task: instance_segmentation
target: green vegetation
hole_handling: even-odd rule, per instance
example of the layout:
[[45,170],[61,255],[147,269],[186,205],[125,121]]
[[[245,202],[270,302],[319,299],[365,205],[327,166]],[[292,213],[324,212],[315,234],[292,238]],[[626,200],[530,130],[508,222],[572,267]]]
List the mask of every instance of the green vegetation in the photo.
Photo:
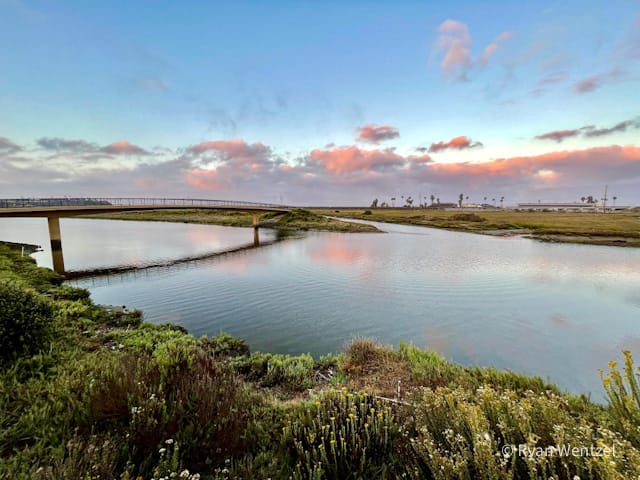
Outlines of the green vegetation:
[[[314,359],[308,355],[290,356],[252,352],[244,342],[225,334],[198,340],[177,326],[144,324],[140,312],[93,305],[86,290],[60,285],[61,279],[13,247],[0,245],[0,295],[3,359],[0,368],[0,479],[132,479],[169,478],[204,479],[257,478],[330,479],[359,478],[462,479],[484,478],[507,479],[626,479],[640,476],[640,371],[627,351],[622,373],[614,362],[602,379],[610,402],[605,406],[594,404],[585,397],[568,396],[541,379],[493,369],[463,367],[407,343],[393,349],[366,339],[354,340],[343,353]],[[602,456],[518,455],[504,448],[512,445],[544,449],[559,445],[615,448]]]
[[[97,218],[121,220],[150,221],[159,221],[218,225],[240,227],[251,227],[253,223],[253,213],[229,210],[189,209],[182,210],[158,210],[114,213],[95,215],[90,218]],[[296,209],[285,214],[273,212],[261,213],[259,218],[260,226],[272,228],[295,230],[312,230],[346,232],[379,232],[376,228],[369,225],[336,220],[302,209]]]
[[364,220],[424,226],[462,231],[500,235],[525,234],[542,241],[640,247],[640,216],[637,210],[609,213],[535,212],[497,209],[493,210],[482,210],[477,213],[449,211],[431,207],[429,208],[378,208],[366,214],[360,209],[345,209],[338,211],[320,210],[316,213]]

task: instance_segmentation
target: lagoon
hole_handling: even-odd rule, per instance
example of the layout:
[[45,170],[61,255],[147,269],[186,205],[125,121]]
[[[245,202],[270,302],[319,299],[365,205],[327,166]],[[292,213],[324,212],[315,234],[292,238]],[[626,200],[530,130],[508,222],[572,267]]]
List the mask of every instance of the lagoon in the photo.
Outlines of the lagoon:
[[[574,393],[589,393],[595,401],[603,399],[598,372],[610,360],[620,358],[622,349],[640,350],[640,249],[545,243],[518,237],[494,237],[411,226],[376,224],[385,234],[350,234],[311,232],[258,248],[165,267],[148,268],[122,274],[84,278],[72,283],[89,289],[96,303],[122,305],[143,310],[147,322],[180,324],[196,335],[214,335],[222,330],[248,341],[253,349],[272,352],[325,354],[338,351],[353,337],[368,336],[393,345],[403,340],[436,350],[447,358],[466,365],[490,366],[539,375]],[[117,266],[143,266],[222,251],[253,243],[252,229],[187,224],[81,219],[61,219],[65,262],[69,270],[87,270]],[[48,245],[45,219],[0,219],[0,240]],[[49,252],[34,253],[40,265],[51,266]],[[276,240],[276,232],[260,229],[261,241]]]

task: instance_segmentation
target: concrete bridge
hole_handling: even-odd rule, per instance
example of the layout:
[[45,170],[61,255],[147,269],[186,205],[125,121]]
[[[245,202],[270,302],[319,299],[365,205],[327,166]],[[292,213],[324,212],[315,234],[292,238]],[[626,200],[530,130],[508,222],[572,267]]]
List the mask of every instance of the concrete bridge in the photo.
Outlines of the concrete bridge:
[[0,199],[0,218],[7,217],[47,217],[54,271],[61,274],[65,272],[61,233],[59,219],[65,217],[127,211],[178,209],[192,208],[203,209],[222,209],[240,211],[253,212],[254,243],[259,243],[258,229],[260,213],[269,212],[288,213],[293,207],[273,204],[225,200],[162,198],[92,198],[84,197],[68,198],[34,198]]

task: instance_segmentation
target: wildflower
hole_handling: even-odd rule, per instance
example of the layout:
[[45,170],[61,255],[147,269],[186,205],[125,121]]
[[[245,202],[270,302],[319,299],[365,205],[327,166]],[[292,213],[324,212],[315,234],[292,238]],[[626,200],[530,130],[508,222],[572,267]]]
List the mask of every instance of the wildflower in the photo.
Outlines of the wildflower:
[[190,475],[189,470],[185,469],[180,474],[180,478],[187,479],[189,476]]
[[174,443],[174,440],[172,439],[168,439],[164,442],[168,445],[170,445]]
[[162,454],[166,453],[166,448],[160,448],[159,451],[160,455],[164,455]]

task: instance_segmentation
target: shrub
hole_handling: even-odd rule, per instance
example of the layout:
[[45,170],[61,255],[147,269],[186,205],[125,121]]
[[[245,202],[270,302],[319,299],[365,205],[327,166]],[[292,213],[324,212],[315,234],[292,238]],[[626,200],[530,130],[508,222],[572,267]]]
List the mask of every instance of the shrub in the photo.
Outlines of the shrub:
[[609,401],[612,418],[616,426],[636,447],[640,449],[640,367],[635,367],[631,351],[624,351],[625,361],[623,374],[618,370],[616,362],[609,362],[610,371],[606,376],[601,372],[604,388]]
[[17,357],[34,353],[43,348],[51,338],[53,310],[49,302],[37,293],[31,290],[12,282],[0,281],[0,364],[13,360]]
[[294,479],[311,479],[375,478],[396,477],[390,473],[403,470],[394,446],[399,442],[400,432],[389,405],[382,405],[370,395],[348,393],[344,389],[338,392],[329,392],[321,396],[313,403],[303,405],[295,411],[283,429],[282,444],[290,461],[288,476]]
[[[414,423],[410,433],[413,456],[407,463],[413,465],[414,478],[457,479],[472,478],[519,479],[524,478],[595,479],[636,478],[640,473],[640,452],[617,433],[572,414],[566,399],[552,393],[540,394],[529,392],[522,394],[485,387],[475,391],[459,388],[424,389],[414,404],[414,411],[408,416]],[[604,446],[614,449],[615,456],[546,455],[519,455],[512,449],[521,446],[531,449],[545,449],[563,446],[579,447]]]
[[128,441],[129,462],[137,466],[137,475],[149,475],[158,461],[158,446],[169,438],[180,444],[180,467],[200,471],[207,466],[220,464],[226,458],[243,452],[246,447],[243,437],[251,412],[252,400],[233,371],[227,366],[217,361],[204,351],[184,346],[181,352],[173,351],[168,359],[160,359],[158,355],[121,353],[106,355],[90,378],[89,404],[91,413],[84,424],[85,429],[125,430]]
[[232,363],[238,371],[246,376],[247,380],[258,381],[264,387],[271,387],[280,386],[293,391],[300,391],[313,386],[314,380],[313,370],[314,366],[313,358],[307,354],[293,356],[278,354],[265,354],[257,352],[247,357],[240,357]]
[[486,221],[486,219],[474,213],[459,213],[450,217],[451,220],[459,221],[476,222],[482,222]]

